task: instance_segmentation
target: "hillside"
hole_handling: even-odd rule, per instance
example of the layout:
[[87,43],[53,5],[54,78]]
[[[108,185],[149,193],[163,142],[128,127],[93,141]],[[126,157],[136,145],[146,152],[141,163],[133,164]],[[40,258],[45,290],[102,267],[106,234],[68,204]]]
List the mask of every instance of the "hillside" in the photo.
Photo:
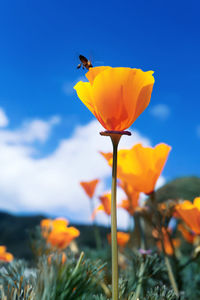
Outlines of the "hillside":
[[[41,215],[35,216],[15,216],[4,212],[0,212],[0,245],[6,245],[9,251],[14,254],[14,256],[18,258],[22,258],[31,259],[32,255],[31,251],[29,248],[29,231],[33,229],[40,224],[41,219],[46,217]],[[183,177],[174,180],[168,183],[156,192],[158,201],[162,202],[168,199],[172,199],[179,198],[187,199],[192,201],[195,197],[200,196],[200,178],[196,177]],[[82,247],[84,246],[93,247],[95,246],[95,241],[93,232],[92,227],[88,225],[69,224],[73,225],[79,229],[81,233],[79,238],[77,240],[78,244]],[[105,241],[106,235],[108,229],[102,226],[99,227],[102,239]]]
[[[33,216],[17,216],[9,214],[4,212],[0,212],[0,245],[6,245],[8,250],[17,258],[21,258],[30,259],[32,258],[32,253],[29,246],[29,237],[30,231],[32,231],[35,227],[39,225],[41,220],[46,217],[41,215]],[[86,225],[74,224],[70,223],[70,226],[74,226],[80,230],[80,235],[78,239],[76,239],[77,243],[82,246],[86,247],[90,247],[92,248],[96,246],[93,229],[91,225]],[[109,229],[103,226],[99,226],[99,229],[102,240],[104,242]]]
[[156,194],[157,202],[161,202],[165,201],[169,199],[177,199],[179,198],[188,200],[193,201],[194,198],[200,196],[200,178],[198,177],[192,176],[194,177],[184,177],[178,178],[164,185],[164,186],[157,190]]

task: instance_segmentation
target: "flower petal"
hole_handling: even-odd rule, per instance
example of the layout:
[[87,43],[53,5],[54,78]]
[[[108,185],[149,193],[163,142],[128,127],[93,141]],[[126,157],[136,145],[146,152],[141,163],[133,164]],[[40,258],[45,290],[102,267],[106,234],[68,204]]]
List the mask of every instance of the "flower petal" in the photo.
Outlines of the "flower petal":
[[193,203],[196,208],[200,211],[200,197],[196,197],[198,198],[195,198]]
[[138,116],[142,113],[149,103],[154,82],[153,73],[152,71],[144,72],[138,69],[124,68],[96,67],[89,70],[86,76],[90,82],[88,83],[79,82],[74,88],[75,88],[79,97],[82,101],[95,116],[104,127],[105,129],[110,130],[122,131],[131,126]]
[[138,72],[142,70],[138,70],[137,75],[134,79],[134,89],[138,88],[139,92],[138,97],[137,95],[137,100],[135,108],[135,114],[132,120],[132,124],[147,107],[150,101],[154,82],[155,82],[154,77],[151,75],[155,72],[151,71],[145,72]]
[[131,73],[131,68],[110,68],[98,74],[95,79],[92,86],[93,90],[94,102],[95,111],[99,114],[104,124],[103,126],[108,130],[122,130],[127,129],[126,122],[129,117],[129,113],[127,105],[125,105],[126,101],[124,101],[124,92],[126,83]]
[[85,182],[86,181],[81,181],[80,184],[84,190],[86,194],[87,194],[89,198],[92,198],[94,194],[96,187],[99,182],[99,180],[97,179],[94,180]]
[[74,87],[74,88],[76,91],[78,96],[81,100],[91,112],[95,115],[93,103],[92,90],[91,84],[89,82],[85,82],[79,81]]
[[102,66],[98,67],[90,68],[88,72],[85,75],[89,81],[92,86],[93,82],[97,75],[103,71],[105,71],[107,69],[111,69],[111,67],[107,66]]
[[118,176],[123,182],[123,180],[133,185],[135,190],[139,192],[143,192],[147,194],[151,193],[154,190],[156,182],[161,173],[163,169],[169,153],[171,147],[165,144],[159,144],[154,148],[148,147],[144,147],[140,144],[136,144],[132,149],[128,150],[119,150],[118,155]]

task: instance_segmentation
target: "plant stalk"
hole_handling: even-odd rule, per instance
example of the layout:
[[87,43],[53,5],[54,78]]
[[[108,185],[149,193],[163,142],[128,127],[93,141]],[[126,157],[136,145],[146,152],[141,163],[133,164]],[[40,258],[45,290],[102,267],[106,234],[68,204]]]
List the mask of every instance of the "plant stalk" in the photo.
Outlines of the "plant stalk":
[[[138,300],[141,293],[143,280],[143,277],[145,269],[145,264],[144,260],[143,260],[140,266],[139,275],[139,280],[134,297],[134,300]],[[138,224],[138,226],[140,234],[140,248],[146,250],[146,243],[145,234],[143,230],[143,228],[141,222],[141,216],[135,214],[135,219],[137,220]]]
[[[101,249],[101,238],[98,226],[95,221],[95,218],[93,221],[93,230],[95,238],[96,244],[96,246],[98,250]],[[91,215],[93,213],[94,209],[94,201],[92,197],[90,200]]]
[[156,221],[159,231],[159,234],[161,242],[162,250],[164,255],[165,263],[167,270],[169,279],[173,289],[177,297],[179,297],[179,292],[178,288],[174,274],[169,258],[166,253],[164,243],[164,239],[162,229],[162,225],[160,220],[160,216],[158,215],[158,211],[157,204],[155,196],[155,192],[152,192],[150,195],[151,201],[155,209],[155,213]]
[[107,131],[103,132],[100,132],[101,135],[106,136],[110,136],[112,142],[113,148],[113,154],[112,175],[112,181],[111,202],[111,242],[112,264],[112,300],[118,300],[119,296],[118,287],[118,255],[117,234],[117,206],[116,202],[117,186],[117,151],[119,142],[122,135],[130,135],[132,134],[128,131]]
[[119,140],[121,136],[119,135],[111,135],[111,138],[113,146],[113,155],[112,176],[112,181],[111,202],[111,241],[112,261],[112,300],[118,300],[119,295],[118,294],[118,255],[117,234],[117,207],[116,203],[117,185],[117,151]]
[[73,276],[75,275],[83,260],[84,256],[84,252],[82,251],[80,255],[77,263],[72,273],[72,277]]

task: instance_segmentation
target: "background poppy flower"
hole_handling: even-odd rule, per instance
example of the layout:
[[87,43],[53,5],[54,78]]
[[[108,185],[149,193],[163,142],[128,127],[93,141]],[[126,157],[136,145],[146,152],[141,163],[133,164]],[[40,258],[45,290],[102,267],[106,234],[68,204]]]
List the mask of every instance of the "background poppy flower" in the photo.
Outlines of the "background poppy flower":
[[183,224],[179,224],[178,227],[178,229],[181,233],[185,240],[189,243],[193,244],[196,237],[195,233],[192,232],[186,228]]
[[[130,234],[123,232],[117,232],[117,244],[122,247],[125,247],[128,242],[130,239]],[[108,241],[110,244],[111,242],[111,234],[109,234],[107,235]]]
[[193,203],[187,200],[182,202],[182,203],[176,205],[175,207],[175,211],[176,211],[178,216],[181,217],[191,230],[195,233],[199,235],[200,233],[200,197],[196,197],[198,198],[195,198]]
[[[167,255],[171,255],[170,256],[174,254],[174,248],[176,248],[180,246],[180,240],[178,239],[171,239],[171,242],[170,239],[170,232],[164,227],[162,227],[162,232],[164,248]],[[162,244],[160,240],[162,238],[159,235],[159,233],[155,228],[152,233],[153,237],[157,239],[157,246],[160,251],[162,251]]]
[[[118,184],[124,191],[127,197],[128,198],[124,200],[117,206],[125,209],[132,215],[133,215],[135,210],[139,203],[139,192],[135,190],[133,185],[129,183],[124,180],[120,180],[120,181]],[[112,166],[112,157],[113,157],[112,153],[108,152],[109,153],[100,152],[100,153],[107,161],[110,166]]]
[[133,215],[135,210],[134,209],[131,205],[130,201],[127,199],[123,199],[121,203],[118,204],[118,207],[121,208],[125,209],[130,215]]
[[[139,197],[140,193],[135,190],[133,186],[129,183],[121,180],[119,184],[119,185],[124,191],[127,197],[127,200],[123,200],[120,206],[118,207],[122,207],[124,208],[132,215],[133,215],[136,209],[139,205]],[[128,201],[129,203],[126,202]]]
[[[117,175],[119,179],[126,182],[134,187],[135,191],[142,192],[148,194],[154,191],[156,183],[163,169],[169,154],[171,147],[163,143],[153,148],[151,147],[144,147],[140,144],[134,145],[131,149],[119,150],[118,153],[118,166]],[[112,166],[112,157],[108,162],[109,165]]]
[[90,82],[83,82],[81,81],[76,84],[74,88],[76,91],[78,96],[81,100],[94,115],[106,130],[117,131],[122,131],[130,127],[138,117],[146,108],[150,101],[153,86],[154,82],[153,71],[143,72],[141,69],[101,67],[91,68],[85,75]]
[[69,245],[73,239],[77,238],[80,234],[80,231],[74,227],[67,227],[63,230],[64,229],[60,230],[55,229],[51,231],[49,235],[48,234],[47,242],[58,249],[64,249],[69,246]]
[[99,199],[101,202],[101,204],[97,207],[94,209],[92,216],[92,219],[94,219],[98,211],[103,211],[108,215],[112,214],[111,213],[111,193],[107,193],[99,197]]
[[51,231],[54,230],[60,231],[65,229],[68,225],[69,223],[67,219],[63,218],[57,218],[53,220],[51,219],[43,219],[40,223],[41,228],[43,237],[46,238]]
[[11,262],[14,258],[12,254],[6,251],[6,247],[4,246],[0,246],[0,262]]
[[80,184],[84,190],[86,194],[87,194],[89,198],[92,198],[94,194],[96,187],[99,182],[99,180],[97,179],[90,181],[81,181]]
[[71,242],[74,239],[80,235],[80,231],[74,227],[67,227],[69,223],[67,219],[62,218],[58,218],[54,220],[48,219],[43,219],[40,224],[41,225],[42,235],[50,245],[59,249],[63,249],[67,247]]

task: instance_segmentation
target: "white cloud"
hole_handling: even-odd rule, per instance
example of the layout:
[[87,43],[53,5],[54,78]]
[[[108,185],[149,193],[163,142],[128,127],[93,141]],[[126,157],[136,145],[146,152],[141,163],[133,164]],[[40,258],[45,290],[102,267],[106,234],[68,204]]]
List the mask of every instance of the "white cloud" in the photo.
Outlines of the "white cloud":
[[[59,117],[53,117],[49,121],[35,120],[24,123],[21,128],[14,130],[10,130],[0,129],[0,209],[8,210],[14,212],[36,212],[48,213],[54,215],[64,215],[73,221],[88,222],[91,214],[88,200],[79,184],[80,180],[89,180],[98,178],[102,180],[97,189],[97,195],[101,194],[105,189],[105,179],[111,177],[111,169],[99,153],[99,151],[103,151],[107,152],[112,150],[110,139],[108,137],[100,136],[99,132],[103,129],[99,123],[95,120],[83,126],[76,127],[73,134],[70,138],[62,140],[55,151],[51,154],[42,158],[35,158],[31,155],[38,150],[35,141],[43,143],[48,139],[53,126],[60,121]],[[129,148],[140,141],[144,145],[150,145],[149,139],[144,137],[138,132],[134,131],[131,136],[123,136],[120,142],[120,148]],[[127,222],[127,217],[126,212],[119,210],[119,225],[126,226]],[[102,222],[107,224],[107,220],[100,214],[98,219]],[[118,196],[121,197],[119,192]]]
[[50,119],[51,120],[45,121],[37,119],[31,121],[27,121],[23,123],[22,127],[18,129],[12,131],[8,129],[6,130],[0,130],[0,142],[3,143],[12,143],[17,144],[32,143],[36,141],[43,142],[45,142],[49,136],[52,127],[60,122],[60,117],[56,116],[55,116]]
[[6,127],[9,123],[9,122],[8,118],[6,114],[2,108],[0,108],[0,127]]
[[151,108],[150,112],[152,116],[153,116],[161,120],[165,120],[169,118],[170,114],[170,110],[169,106],[168,106],[165,104],[158,104]]

